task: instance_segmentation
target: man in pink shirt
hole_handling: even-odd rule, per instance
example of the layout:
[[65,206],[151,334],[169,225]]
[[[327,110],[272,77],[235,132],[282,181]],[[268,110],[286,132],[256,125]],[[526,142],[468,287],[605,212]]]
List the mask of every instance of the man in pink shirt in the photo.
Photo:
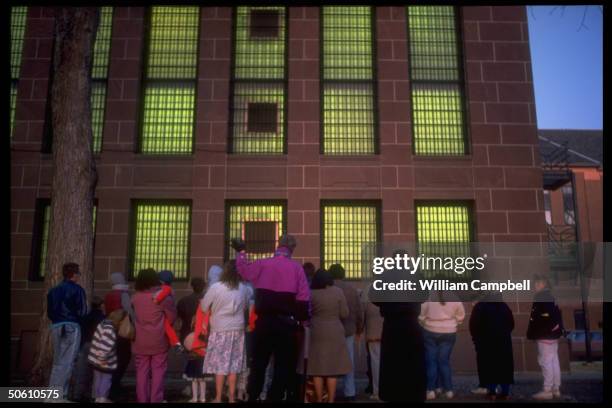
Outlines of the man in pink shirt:
[[283,235],[279,240],[279,245],[273,257],[252,262],[247,261],[246,245],[242,240],[234,239],[230,242],[236,251],[236,265],[241,277],[252,283],[255,290],[255,311],[257,318],[254,331],[253,358],[248,388],[249,400],[254,402],[261,393],[263,385],[266,368],[271,355],[274,355],[274,375],[268,397],[272,401],[281,401],[286,391],[288,400],[297,398],[297,393],[292,389],[297,359],[296,332],[299,322],[309,319],[309,310],[310,290],[301,264],[290,258],[296,246],[296,239],[290,235]]

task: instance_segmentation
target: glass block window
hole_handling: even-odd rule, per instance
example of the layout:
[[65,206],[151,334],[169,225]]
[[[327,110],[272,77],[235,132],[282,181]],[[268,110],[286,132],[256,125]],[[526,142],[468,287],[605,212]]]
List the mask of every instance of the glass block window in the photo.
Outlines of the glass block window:
[[195,87],[189,84],[177,84],[159,83],[146,86],[144,98],[144,116],[142,134],[141,149],[143,153],[153,154],[180,153],[190,154],[192,150],[193,138],[193,127],[195,112]]
[[285,7],[271,7],[267,6],[253,7],[240,6],[235,9],[235,45],[234,78],[239,79],[272,79],[283,80],[285,76],[286,52],[286,14]]
[[22,55],[27,15],[27,6],[16,6],[11,8],[11,19],[10,23],[11,27],[11,39],[10,43],[11,51],[11,77],[10,122],[10,135],[12,138],[12,132],[16,106],[16,102]]
[[233,122],[233,130],[232,139],[234,152],[239,153],[280,154],[284,153],[285,123],[285,88],[284,83],[239,82],[234,84],[234,93],[232,118]]
[[326,154],[356,154],[375,151],[373,91],[371,84],[354,84],[332,83],[324,88],[323,102],[324,144],[323,149]]
[[324,202],[322,206],[321,217],[322,215],[321,249],[322,259],[321,264],[326,268],[333,264],[338,263],[344,267],[347,279],[357,279],[366,277],[362,272],[370,269],[372,254],[367,253],[366,248],[372,247],[380,239],[379,208],[377,204],[355,202],[351,203],[334,203]]
[[11,8],[11,79],[18,79],[19,77],[22,58],[23,42],[25,33],[27,13],[27,6],[16,6]]
[[165,155],[192,154],[195,116],[195,100],[199,35],[199,7],[185,6],[170,7],[162,6],[151,7],[148,22],[148,34],[145,61],[143,114],[142,118],[139,151],[144,154]]
[[278,240],[282,234],[286,233],[286,204],[278,201],[229,201],[226,207],[226,259],[235,259],[235,253],[230,246],[230,239],[235,238],[240,238],[244,240],[247,246],[246,250],[250,260],[272,257],[278,244]]
[[418,155],[463,155],[467,154],[463,73],[461,64],[460,43],[457,26],[456,9],[452,6],[407,6],[408,19],[409,49],[414,153]]
[[132,277],[136,276],[139,271],[146,268],[152,268],[157,271],[165,269],[172,271],[176,279],[184,280],[189,278],[190,248],[191,203],[185,202],[141,201],[134,201],[132,209],[130,272]]
[[251,7],[241,6],[235,8],[234,19],[234,41],[232,93],[232,118],[230,138],[231,152],[242,154],[285,154],[285,126],[286,112],[285,97],[286,93],[287,17],[285,7],[262,6]]
[[[473,240],[471,208],[468,203],[449,203],[425,202],[416,204],[416,215],[418,252],[431,257],[451,257],[470,256],[471,252],[470,244]],[[448,271],[441,269],[436,269],[437,265],[432,265],[430,269],[422,268],[422,272],[428,277],[434,277],[439,274],[443,274],[447,278],[467,277],[468,272],[458,276],[454,271]]]
[[107,79],[108,69],[110,48],[112,29],[113,11],[113,7],[101,7],[100,14],[100,18],[94,45],[94,52],[92,66],[92,79]]
[[96,154],[101,152],[103,131],[104,127],[104,117],[106,98],[107,82],[110,48],[112,29],[113,7],[101,7],[100,18],[95,41],[92,68],[91,102],[92,118],[93,146],[93,150]]
[[373,8],[368,6],[323,6],[321,13],[322,46],[321,53],[321,65],[322,77],[321,84],[323,101],[321,105],[323,122],[321,150],[323,154],[338,155],[352,155],[373,154],[377,153],[376,130],[376,114],[375,105],[376,87],[374,71],[374,49]]
[[[50,228],[51,207],[51,203],[49,199],[38,199],[36,204],[35,223],[35,228],[33,236],[33,249],[31,261],[31,280],[39,280],[44,278],[46,270],[46,264],[48,248]],[[95,236],[97,208],[97,205],[94,205],[93,214],[93,227]]]

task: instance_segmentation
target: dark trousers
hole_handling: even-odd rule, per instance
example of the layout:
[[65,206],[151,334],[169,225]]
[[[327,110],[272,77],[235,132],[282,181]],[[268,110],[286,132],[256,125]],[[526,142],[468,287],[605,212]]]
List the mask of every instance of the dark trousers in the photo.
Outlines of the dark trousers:
[[113,373],[111,385],[111,394],[115,399],[120,391],[120,384],[124,374],[129,364],[131,357],[131,340],[119,337],[117,339],[117,369]]
[[295,339],[296,328],[280,318],[269,316],[259,316],[253,334],[253,357],[250,372],[248,387],[249,401],[253,402],[259,397],[264,383],[266,367],[272,354],[274,356],[274,373],[270,390],[267,395],[269,401],[281,401],[287,391],[287,400],[296,398],[295,387],[297,349]]

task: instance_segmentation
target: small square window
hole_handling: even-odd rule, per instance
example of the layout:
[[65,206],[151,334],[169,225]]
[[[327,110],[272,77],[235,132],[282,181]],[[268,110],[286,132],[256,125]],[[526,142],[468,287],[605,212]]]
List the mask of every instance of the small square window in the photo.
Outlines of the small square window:
[[275,249],[277,234],[277,223],[273,221],[246,221],[244,224],[244,236],[246,244],[246,251],[249,253],[255,253],[259,254],[266,253],[273,253]]
[[250,38],[277,38],[279,34],[279,14],[278,10],[252,10],[250,16]]
[[277,103],[248,103],[247,132],[277,132]]

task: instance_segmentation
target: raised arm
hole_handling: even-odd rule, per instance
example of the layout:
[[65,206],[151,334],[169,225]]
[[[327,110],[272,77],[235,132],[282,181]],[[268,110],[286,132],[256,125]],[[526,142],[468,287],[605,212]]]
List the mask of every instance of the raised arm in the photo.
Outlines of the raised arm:
[[250,282],[255,286],[257,286],[257,282],[259,278],[261,271],[261,261],[250,262],[248,261],[246,253],[243,251],[236,253],[236,267],[241,277],[246,280]]

